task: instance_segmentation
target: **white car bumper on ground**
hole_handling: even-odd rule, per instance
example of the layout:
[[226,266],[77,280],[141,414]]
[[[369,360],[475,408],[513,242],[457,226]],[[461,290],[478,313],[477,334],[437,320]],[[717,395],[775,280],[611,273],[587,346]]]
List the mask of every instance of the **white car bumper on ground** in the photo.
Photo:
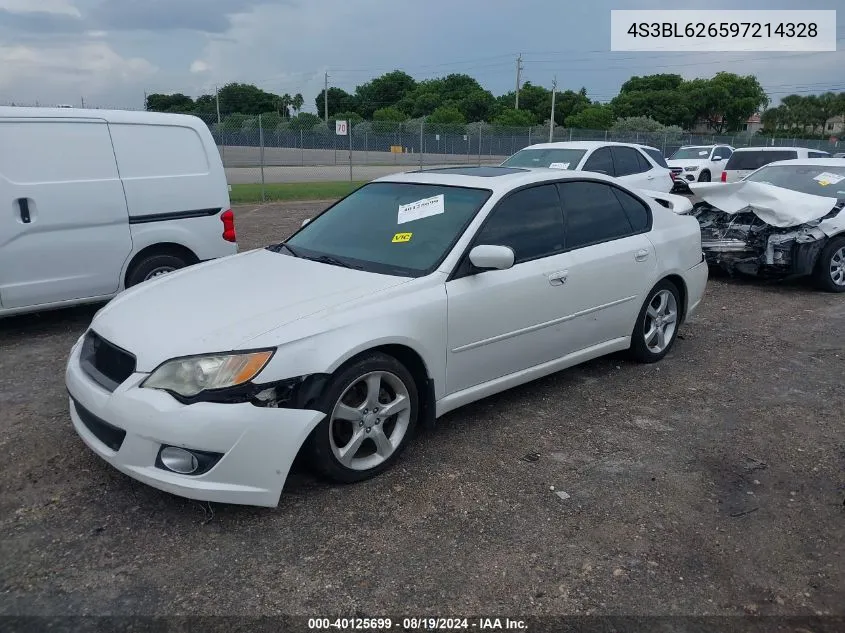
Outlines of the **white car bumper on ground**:
[[[75,430],[91,449],[118,470],[153,487],[188,498],[207,501],[276,507],[292,462],[304,441],[325,414],[320,411],[258,407],[248,403],[234,404],[200,403],[185,406],[163,391],[139,387],[148,374],[134,373],[112,393],[99,386],[83,370],[79,361],[81,344],[77,343],[71,352],[66,371],[66,383],[70,396],[70,413]],[[158,458],[162,446],[180,447],[219,455],[211,458],[211,468],[199,475],[186,475],[166,470]]]

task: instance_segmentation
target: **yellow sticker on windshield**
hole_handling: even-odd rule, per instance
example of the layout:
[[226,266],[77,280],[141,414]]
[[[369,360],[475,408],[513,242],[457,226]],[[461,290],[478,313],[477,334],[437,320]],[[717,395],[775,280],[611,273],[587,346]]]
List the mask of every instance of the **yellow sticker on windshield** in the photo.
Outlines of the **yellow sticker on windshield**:
[[828,182],[830,181],[823,180],[822,181],[818,181],[820,186],[827,186],[832,183]]
[[400,243],[409,242],[412,237],[412,233],[408,232],[402,233],[397,233],[393,236],[392,241],[394,243]]

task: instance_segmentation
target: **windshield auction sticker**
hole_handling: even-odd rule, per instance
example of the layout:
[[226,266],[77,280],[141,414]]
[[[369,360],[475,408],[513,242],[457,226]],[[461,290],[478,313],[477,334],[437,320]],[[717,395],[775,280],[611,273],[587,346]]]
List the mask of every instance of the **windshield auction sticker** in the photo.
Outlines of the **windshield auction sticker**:
[[642,51],[675,52],[706,51],[714,52],[745,51],[777,51],[825,52],[837,50],[836,10],[732,10],[709,9],[705,10],[611,10],[611,51]]
[[420,200],[407,204],[399,206],[398,213],[397,224],[401,224],[445,213],[445,198],[444,193],[436,196]]
[[402,233],[396,233],[392,239],[392,243],[405,243],[410,241],[412,237],[412,233],[408,232]]
[[828,172],[824,172],[814,177],[814,180],[818,181],[821,186],[826,186],[830,184],[836,184],[843,180],[845,180],[845,176],[840,176],[840,175]]

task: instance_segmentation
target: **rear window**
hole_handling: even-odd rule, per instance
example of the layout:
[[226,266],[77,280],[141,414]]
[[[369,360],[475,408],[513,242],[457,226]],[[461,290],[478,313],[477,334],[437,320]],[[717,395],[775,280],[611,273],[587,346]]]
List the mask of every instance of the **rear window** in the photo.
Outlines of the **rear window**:
[[734,152],[728,161],[725,168],[727,170],[755,170],[772,162],[797,158],[797,152],[793,150],[773,151],[752,150],[748,151],[738,151]]
[[642,150],[647,154],[660,166],[668,169],[668,165],[663,155],[658,149],[652,148],[643,147]]
[[558,148],[542,148],[532,149],[528,148],[518,152],[501,164],[506,167],[533,168],[547,168],[551,167],[562,169],[575,170],[586,152],[585,150]]

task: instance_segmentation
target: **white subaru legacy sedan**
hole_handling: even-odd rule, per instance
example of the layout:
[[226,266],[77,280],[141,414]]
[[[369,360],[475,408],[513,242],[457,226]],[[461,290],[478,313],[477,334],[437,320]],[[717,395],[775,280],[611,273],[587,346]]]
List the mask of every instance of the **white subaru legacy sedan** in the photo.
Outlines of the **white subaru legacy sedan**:
[[708,278],[696,219],[669,210],[608,176],[571,171],[483,167],[437,169],[389,176],[367,184],[314,218],[286,241],[165,275],[123,292],[102,309],[71,351],[66,373],[72,422],[85,444],[115,468],[154,487],[197,500],[276,506],[293,460],[302,451],[319,472],[337,482],[353,482],[376,475],[396,460],[417,427],[467,403],[599,356],[624,349],[643,363],[658,361],[671,349],[681,324],[699,306]]

